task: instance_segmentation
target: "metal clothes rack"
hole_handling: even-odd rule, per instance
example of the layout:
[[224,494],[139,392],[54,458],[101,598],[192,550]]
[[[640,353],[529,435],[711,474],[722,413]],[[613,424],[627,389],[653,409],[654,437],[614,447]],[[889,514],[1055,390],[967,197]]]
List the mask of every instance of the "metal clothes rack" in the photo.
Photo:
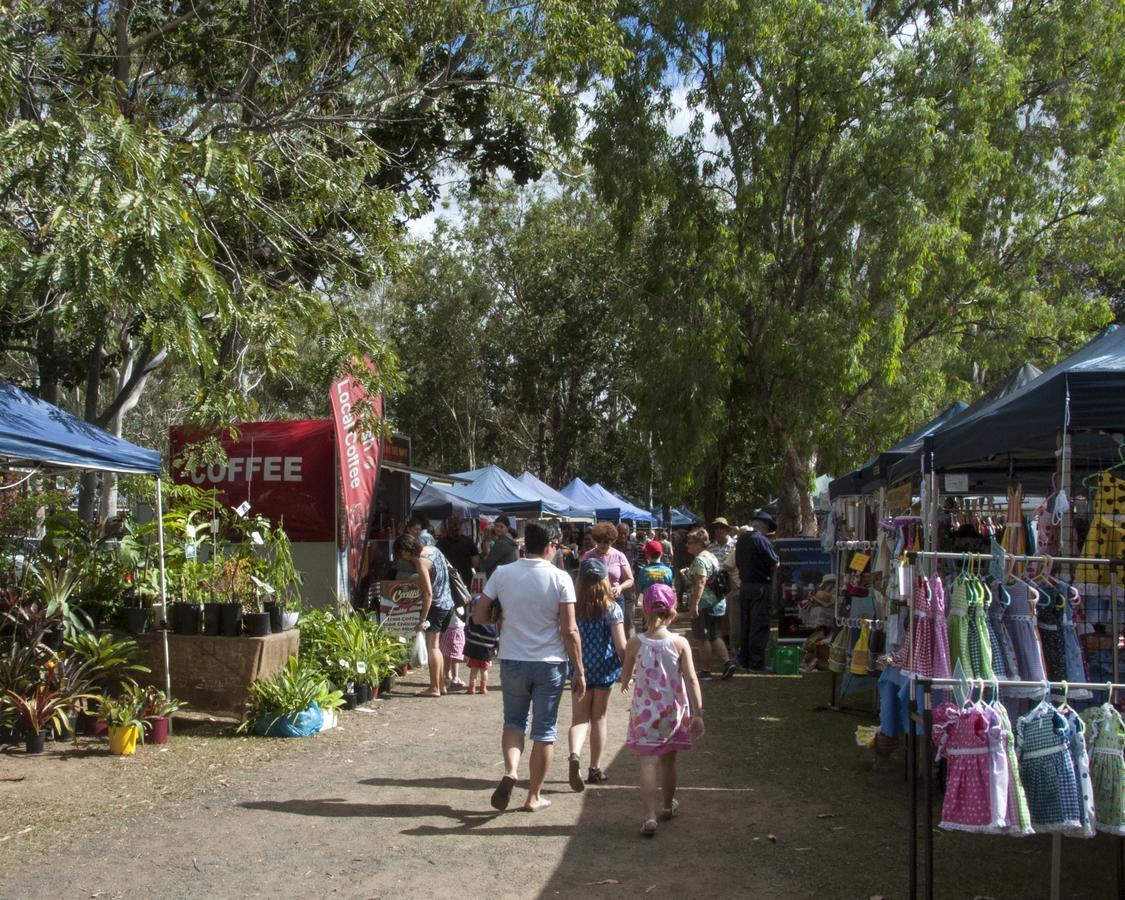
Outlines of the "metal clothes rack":
[[[955,679],[920,678],[911,671],[908,675],[910,682],[910,722],[922,725],[922,736],[915,735],[913,726],[908,731],[908,763],[910,790],[910,833],[909,898],[918,898],[918,807],[917,786],[920,749],[927,748],[932,726],[932,689],[936,686],[956,686],[964,683]],[[1005,560],[1024,562],[1054,562],[1064,564],[1108,565],[1110,569],[1111,611],[1114,640],[1112,661],[1113,681],[1108,686],[1110,692],[1125,690],[1125,684],[1120,683],[1119,664],[1116,642],[1119,629],[1117,599],[1117,559],[1006,554]],[[924,755],[925,761],[925,836],[924,847],[925,899],[933,900],[933,787],[932,766]],[[931,551],[910,551],[907,555],[910,560],[992,561],[992,554]],[[1060,893],[1061,859],[1061,834],[1054,834],[1052,841],[1051,882],[1050,899],[1058,900]],[[1118,840],[1116,872],[1117,895],[1125,898],[1125,837]],[[1001,687],[1043,688],[1045,683],[997,679]],[[914,623],[914,590],[909,595],[908,641],[912,652]],[[1106,690],[1107,683],[1068,683],[1068,687],[1092,690]],[[916,712],[916,688],[920,683],[923,691],[923,710],[920,717]],[[1048,690],[1065,688],[1063,682],[1045,682]]]
[[[849,627],[860,627],[858,623],[866,621],[883,626],[876,620],[865,620],[841,617],[840,612],[840,599],[844,572],[843,560],[845,552],[851,550],[867,551],[876,549],[878,542],[867,540],[848,540],[835,542],[834,549],[838,555],[837,562],[838,569],[834,600],[834,620],[836,628]],[[831,670],[829,703],[823,707],[817,707],[817,711],[847,712],[866,716],[878,714],[878,692],[874,690],[872,710],[862,710],[837,703],[836,697],[838,684],[837,673]]]

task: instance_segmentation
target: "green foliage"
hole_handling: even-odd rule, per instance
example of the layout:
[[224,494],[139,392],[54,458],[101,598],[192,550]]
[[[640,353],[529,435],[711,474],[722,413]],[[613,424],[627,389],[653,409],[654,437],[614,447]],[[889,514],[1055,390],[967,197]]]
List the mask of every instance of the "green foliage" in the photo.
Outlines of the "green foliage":
[[242,732],[250,729],[258,719],[265,717],[278,718],[285,715],[302,712],[320,699],[324,699],[336,708],[340,705],[323,676],[313,667],[303,664],[295,657],[290,657],[282,671],[271,679],[254,681],[250,686],[247,713],[238,730]]
[[325,610],[312,610],[302,614],[299,655],[303,665],[314,671],[341,691],[354,683],[378,685],[383,676],[393,671],[407,660],[408,648],[403,640],[388,633],[372,620],[359,616],[340,618]]
[[149,669],[136,661],[140,650],[135,641],[130,638],[117,639],[110,633],[84,633],[67,639],[65,647],[70,658],[88,663],[87,676],[92,687],[102,692],[115,693],[134,683],[131,677],[133,673],[149,673]]

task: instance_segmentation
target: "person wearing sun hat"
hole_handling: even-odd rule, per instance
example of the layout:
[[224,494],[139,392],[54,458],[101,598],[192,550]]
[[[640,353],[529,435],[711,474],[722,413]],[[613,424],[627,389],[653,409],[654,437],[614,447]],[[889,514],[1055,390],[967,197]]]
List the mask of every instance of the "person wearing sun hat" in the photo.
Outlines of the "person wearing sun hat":
[[766,509],[754,513],[751,521],[752,531],[741,534],[736,544],[735,556],[741,582],[740,592],[741,608],[741,635],[740,664],[753,672],[768,672],[765,661],[765,652],[769,637],[774,574],[779,563],[779,558],[767,534],[776,530],[776,521]]

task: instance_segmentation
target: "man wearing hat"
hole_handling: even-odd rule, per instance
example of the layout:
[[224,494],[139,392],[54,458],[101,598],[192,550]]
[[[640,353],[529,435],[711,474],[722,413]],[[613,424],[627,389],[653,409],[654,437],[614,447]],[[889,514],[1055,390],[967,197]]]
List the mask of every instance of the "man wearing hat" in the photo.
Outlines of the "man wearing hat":
[[736,565],[741,580],[740,593],[740,610],[741,642],[738,662],[752,672],[766,672],[765,652],[769,637],[771,621],[772,583],[779,559],[767,534],[776,530],[776,522],[768,511],[760,510],[754,514],[751,522],[752,530],[741,534],[736,543],[735,554]]

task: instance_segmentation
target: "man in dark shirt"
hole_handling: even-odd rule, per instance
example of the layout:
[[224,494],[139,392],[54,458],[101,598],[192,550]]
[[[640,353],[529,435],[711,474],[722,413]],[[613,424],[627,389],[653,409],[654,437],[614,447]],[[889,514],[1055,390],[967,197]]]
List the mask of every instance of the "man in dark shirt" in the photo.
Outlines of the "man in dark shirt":
[[471,590],[474,569],[479,569],[481,560],[475,541],[462,533],[463,520],[458,516],[451,516],[446,521],[443,536],[437,540],[437,547],[460,575],[466,587]]
[[511,527],[509,517],[504,513],[494,520],[492,529],[494,537],[494,542],[483,562],[483,570],[486,577],[490,577],[500,566],[510,564],[520,558],[517,544],[510,534]]
[[740,579],[741,646],[739,664],[753,672],[765,672],[769,670],[765,663],[765,652],[769,637],[770,627],[773,576],[780,559],[766,534],[776,530],[776,522],[769,512],[762,510],[754,514],[751,524],[753,530],[744,533],[738,538],[735,549],[735,560]]

